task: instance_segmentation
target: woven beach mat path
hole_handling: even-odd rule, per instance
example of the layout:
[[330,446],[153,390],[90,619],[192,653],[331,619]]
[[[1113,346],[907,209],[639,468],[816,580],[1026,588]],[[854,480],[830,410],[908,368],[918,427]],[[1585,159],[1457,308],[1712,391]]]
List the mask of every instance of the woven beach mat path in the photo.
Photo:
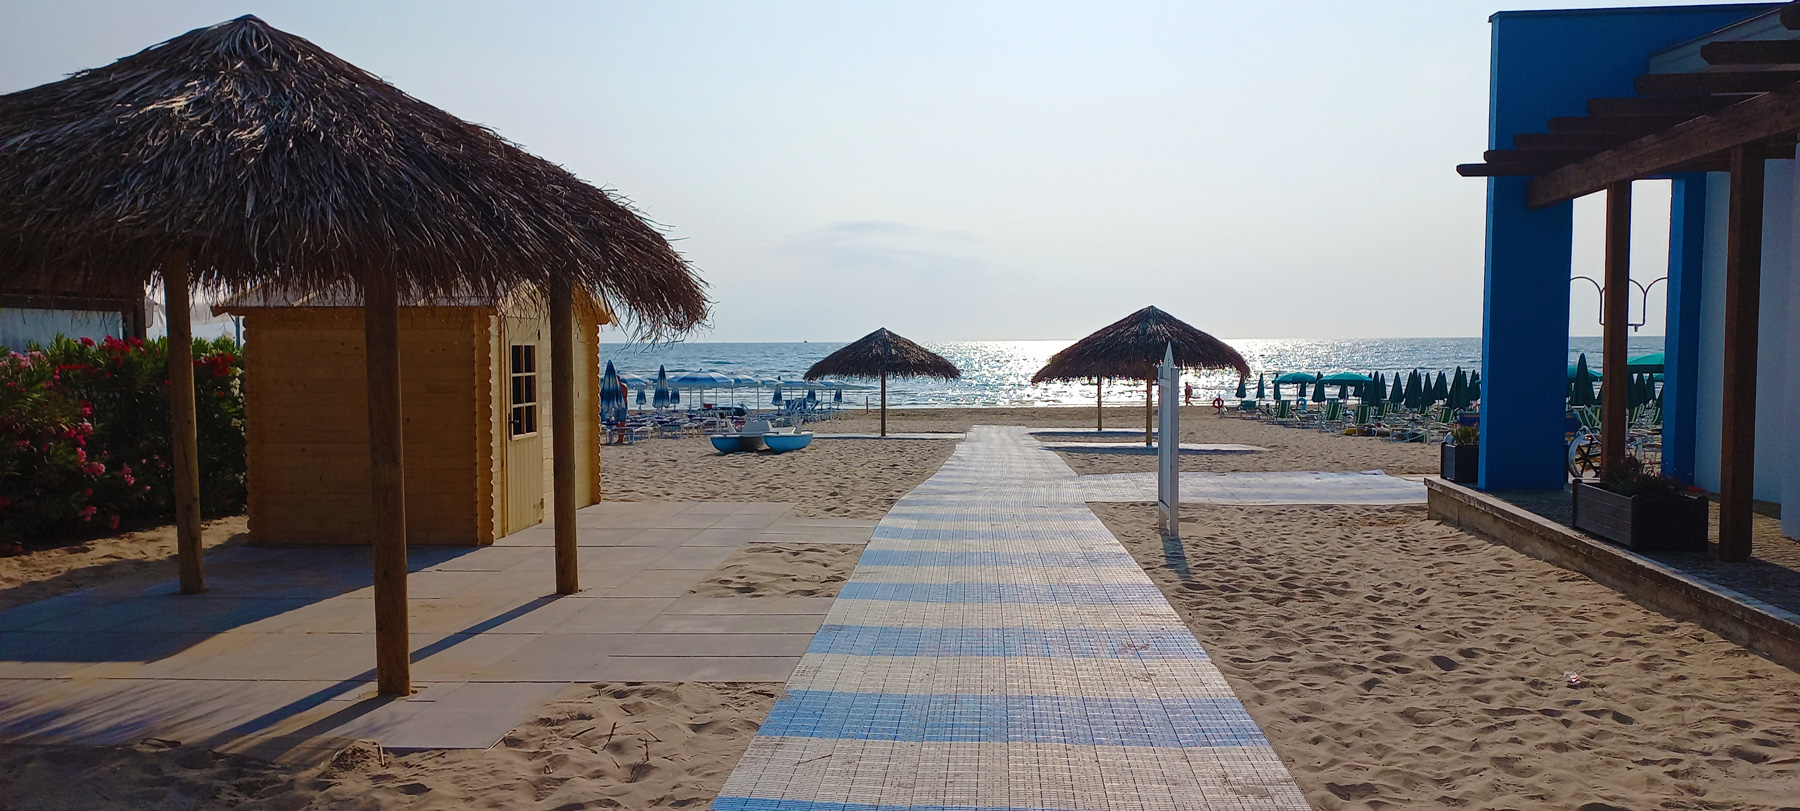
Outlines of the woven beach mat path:
[[779,700],[712,806],[717,811],[1173,811],[1181,809],[1308,809],[1308,805],[1257,725],[1148,576],[1082,501],[1073,471],[1022,428],[975,427],[940,471],[898,502],[883,520]]

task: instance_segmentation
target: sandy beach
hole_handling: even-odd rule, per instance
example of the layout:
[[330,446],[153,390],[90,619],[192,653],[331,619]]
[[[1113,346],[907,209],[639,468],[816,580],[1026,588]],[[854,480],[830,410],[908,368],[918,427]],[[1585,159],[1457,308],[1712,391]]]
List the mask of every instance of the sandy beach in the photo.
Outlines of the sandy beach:
[[1671,620],[1581,576],[1429,520],[1421,509],[1188,507],[1182,521],[1182,559],[1172,561],[1156,532],[1152,505],[1096,504],[1093,508],[1157,582],[1249,708],[1316,809],[1424,808],[1791,809],[1800,799],[1800,676],[1692,624]]
[[[1165,556],[1149,506],[1093,505],[1168,595],[1265,730],[1314,807],[1324,809],[1418,808],[1789,808],[1800,795],[1800,678],[1698,628],[1654,614],[1586,579],[1428,520],[1416,509],[1189,507],[1184,521],[1186,581]],[[393,755],[363,744],[311,768],[274,765],[158,741],[107,749],[0,746],[0,809],[196,807],[267,809],[410,808],[703,808],[719,789],[780,690],[780,684],[643,683],[577,685],[489,750]],[[803,453],[718,455],[701,437],[604,448],[604,483],[609,501],[791,501],[798,516],[874,519],[935,471],[956,447],[948,440],[822,439]],[[1435,448],[1216,418],[1207,408],[1184,411],[1184,441],[1258,444],[1264,454],[1183,457],[1184,470],[1428,470]],[[851,544],[771,544],[735,551],[691,591],[703,597],[834,596],[862,552]],[[172,540],[156,530],[1,562],[7,605],[102,581],[128,567],[171,565]],[[1079,429],[1092,427],[1091,408],[890,411],[891,432],[961,432],[975,423]],[[1066,452],[1070,466],[1084,473],[1151,469],[1154,456]],[[873,432],[873,414],[814,425],[821,432]],[[209,542],[229,542],[242,525],[226,520],[209,528]],[[1109,412],[1108,427],[1129,427],[1141,408]]]

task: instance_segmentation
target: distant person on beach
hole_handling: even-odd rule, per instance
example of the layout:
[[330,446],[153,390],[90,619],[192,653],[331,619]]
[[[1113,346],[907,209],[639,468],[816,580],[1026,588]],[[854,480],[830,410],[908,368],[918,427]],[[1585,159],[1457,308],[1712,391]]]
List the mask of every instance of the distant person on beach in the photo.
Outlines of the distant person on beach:
[[1185,400],[1184,405],[1191,406],[1193,397],[1193,388],[1191,382],[1184,384],[1184,388]]

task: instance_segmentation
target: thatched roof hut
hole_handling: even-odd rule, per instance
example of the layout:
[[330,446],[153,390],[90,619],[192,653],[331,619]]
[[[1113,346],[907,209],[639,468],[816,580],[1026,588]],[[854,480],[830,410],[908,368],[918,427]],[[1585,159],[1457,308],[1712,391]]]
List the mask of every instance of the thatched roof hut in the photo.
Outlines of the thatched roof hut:
[[[0,98],[0,289],[76,294],[162,279],[167,294],[178,530],[183,592],[202,591],[188,314],[190,287],[242,290],[257,285],[305,293],[347,284],[359,290],[364,324],[375,548],[378,667],[383,693],[406,693],[405,543],[398,334],[400,290],[456,296],[509,294],[525,286],[542,292],[553,331],[552,368],[572,371],[572,312],[577,298],[595,299],[641,336],[679,334],[705,320],[708,304],[702,284],[662,235],[624,202],[479,127],[424,103],[303,39],[248,16],[185,34],[107,65]],[[571,430],[556,429],[557,589],[566,593],[575,587],[573,514],[561,515],[573,489]],[[569,386],[552,394],[558,421],[574,411]]]
[[708,311],[703,288],[679,253],[627,204],[487,130],[427,104],[305,40],[247,16],[179,36],[108,65],[0,97],[0,287],[74,293],[127,276],[147,283],[172,248],[186,251],[196,285],[240,289],[264,282],[312,290],[377,270],[416,290],[451,293],[505,293],[524,283],[547,289],[556,277],[568,278],[648,333],[680,332],[701,322]]
[[881,436],[887,435],[886,402],[886,384],[889,377],[903,378],[926,377],[956,379],[961,376],[959,368],[945,358],[908,339],[881,328],[818,361],[803,376],[809,381],[829,376],[874,379],[880,379],[881,413]]
[[[1122,378],[1153,381],[1168,348],[1172,348],[1175,364],[1182,369],[1232,369],[1242,378],[1249,374],[1249,365],[1236,350],[1223,342],[1150,305],[1078,341],[1054,355],[1032,379],[1033,384],[1054,380],[1075,381],[1088,379]],[[1150,393],[1146,387],[1146,444],[1150,442]]]
[[1237,371],[1240,377],[1247,377],[1250,370],[1242,355],[1227,344],[1150,305],[1080,340],[1054,355],[1032,379],[1033,384],[1054,380],[1075,381],[1093,377],[1110,378],[1155,379],[1157,365],[1162,362],[1166,347],[1172,347],[1176,365],[1184,369],[1229,369]]

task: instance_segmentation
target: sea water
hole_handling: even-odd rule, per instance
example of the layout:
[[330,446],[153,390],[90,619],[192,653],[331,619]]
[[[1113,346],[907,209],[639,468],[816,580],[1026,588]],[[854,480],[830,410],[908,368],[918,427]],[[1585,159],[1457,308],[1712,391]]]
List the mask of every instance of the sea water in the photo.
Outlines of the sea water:
[[[1054,353],[1071,344],[1071,340],[949,342],[925,345],[954,363],[963,374],[959,380],[908,379],[888,381],[888,398],[890,407],[1085,406],[1094,403],[1095,391],[1091,382],[1031,384],[1030,379]],[[1481,367],[1480,338],[1399,338],[1395,339],[1226,339],[1242,354],[1252,370],[1251,390],[1258,374],[1359,372],[1405,373],[1414,370],[1452,373],[1459,367],[1471,371]],[[602,359],[612,361],[618,370],[654,379],[659,367],[666,367],[671,377],[686,371],[710,371],[728,375],[800,382],[808,367],[846,344],[839,342],[767,343],[682,342],[658,344],[602,344]],[[1231,397],[1238,381],[1234,372],[1189,373],[1184,379],[1194,384],[1196,402],[1209,402],[1215,396]],[[706,401],[768,404],[772,390],[749,388],[702,393]],[[1596,370],[1602,361],[1600,337],[1571,337],[1569,363],[1583,353]],[[1108,382],[1105,397],[1120,404],[1143,400],[1142,381]],[[1633,336],[1627,345],[1632,356],[1662,351],[1663,336]],[[844,402],[862,404],[865,397],[876,397],[872,381],[851,381],[871,385],[870,389],[844,392]],[[829,399],[835,394],[823,390],[818,395]]]

